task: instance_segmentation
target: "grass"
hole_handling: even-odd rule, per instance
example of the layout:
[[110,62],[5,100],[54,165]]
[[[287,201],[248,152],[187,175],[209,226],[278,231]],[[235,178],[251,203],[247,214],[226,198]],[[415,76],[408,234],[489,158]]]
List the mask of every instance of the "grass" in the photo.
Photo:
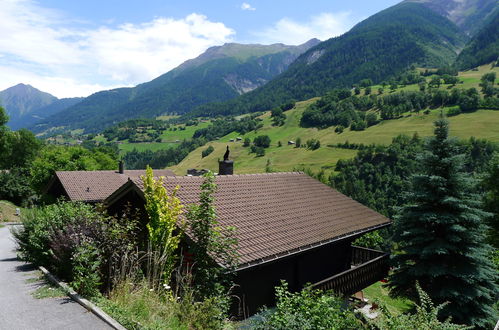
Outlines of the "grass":
[[[297,168],[307,167],[315,171],[322,170],[331,172],[338,160],[351,158],[355,156],[356,150],[351,150],[327,147],[327,145],[333,145],[347,141],[351,143],[376,144],[390,144],[393,138],[400,134],[412,135],[417,132],[421,136],[431,136],[433,132],[433,122],[440,116],[440,110],[432,110],[429,115],[421,114],[414,114],[398,119],[384,121],[363,131],[352,131],[348,129],[340,134],[334,132],[334,126],[326,129],[308,128],[299,127],[299,121],[304,110],[313,100],[299,102],[295,109],[285,112],[287,116],[286,123],[280,127],[271,126],[270,113],[262,115],[264,127],[255,132],[240,135],[234,132],[193,151],[179,164],[171,168],[177,175],[184,175],[189,168],[206,168],[218,172],[217,159],[222,159],[226,146],[230,145],[231,159],[235,160],[234,171],[239,174],[264,172],[268,160],[274,171],[292,171]],[[473,136],[499,143],[499,111],[489,110],[479,110],[475,112],[462,114],[448,118],[450,125],[450,134],[461,139],[467,139]],[[237,137],[254,139],[257,135],[268,135],[271,140],[271,145],[266,151],[265,157],[257,157],[253,154],[249,154],[249,148],[242,147],[242,141],[229,142]],[[312,151],[286,144],[291,140],[295,141],[297,137],[301,138],[303,144],[309,139],[319,139],[321,143],[321,148]],[[203,159],[200,154],[208,145],[212,145],[215,151]],[[279,140],[283,147],[277,146]]]
[[192,295],[187,293],[181,298],[175,298],[171,291],[166,291],[158,292],[151,289],[144,283],[131,283],[125,282],[116,286],[110,294],[108,298],[102,297],[93,300],[97,305],[121,324],[128,329],[215,329],[219,328],[230,329],[234,328],[232,323],[227,320],[222,321],[218,320],[220,311],[212,299],[208,299],[203,302],[194,302]]
[[[0,222],[16,222],[20,221],[19,217],[16,215],[16,208],[18,208],[18,206],[17,206],[12,203],[8,201],[0,200]],[[22,213],[22,208],[21,211]]]
[[403,298],[393,298],[389,296],[389,292],[387,288],[385,288],[381,282],[376,282],[376,283],[368,287],[363,290],[364,296],[366,298],[368,298],[370,303],[375,301],[385,306],[392,315],[399,315],[407,312],[411,310],[414,306],[414,304],[411,300]]
[[38,286],[38,287],[32,294],[33,297],[37,299],[55,298],[64,297],[66,296],[66,292],[64,290],[48,281],[44,275],[38,271],[32,274],[36,276],[26,280],[26,283],[31,284]]
[[153,143],[155,142],[133,143],[129,143],[125,142],[125,143],[118,144],[119,151],[124,153],[132,151],[135,149],[139,151],[144,151],[148,150],[155,151],[169,148],[173,146],[177,145],[177,143],[168,143],[164,142],[158,143],[159,142]]

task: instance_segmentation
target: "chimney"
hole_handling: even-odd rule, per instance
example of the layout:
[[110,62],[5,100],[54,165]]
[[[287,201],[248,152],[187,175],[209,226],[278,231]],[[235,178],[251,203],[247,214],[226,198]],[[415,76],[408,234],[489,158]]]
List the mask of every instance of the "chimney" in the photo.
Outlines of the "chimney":
[[120,160],[119,163],[119,173],[122,174],[124,173],[124,164],[123,160]]
[[219,175],[233,175],[233,166],[234,162],[231,160],[219,160]]
[[233,161],[231,160],[229,160],[229,148],[227,145],[227,149],[224,155],[224,158],[221,162],[219,159],[219,170],[218,174],[221,175],[233,175]]

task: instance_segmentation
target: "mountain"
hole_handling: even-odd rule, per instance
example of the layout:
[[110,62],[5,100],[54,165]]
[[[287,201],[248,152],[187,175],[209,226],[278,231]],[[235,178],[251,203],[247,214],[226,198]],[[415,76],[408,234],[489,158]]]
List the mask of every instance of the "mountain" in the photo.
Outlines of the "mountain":
[[496,9],[494,13],[489,18],[482,28],[470,41],[459,55],[456,61],[457,67],[461,70],[465,70],[489,63],[499,60],[499,9]]
[[253,90],[265,84],[273,78],[286,70],[291,63],[302,53],[321,42],[315,38],[302,45],[298,46],[289,46],[281,44],[267,45],[252,44],[248,45],[231,43],[216,47],[212,47],[198,57],[185,62],[178,67],[151,81],[132,88],[123,88],[99,92],[88,97],[81,102],[61,113],[46,119],[34,127],[34,131],[42,131],[49,127],[58,127],[83,128],[88,132],[94,132],[120,121],[132,118],[145,117],[152,117],[165,113],[184,113],[203,103],[226,101]]
[[19,84],[6,89],[0,92],[0,104],[6,109],[9,119],[8,126],[15,130],[28,127],[32,125],[39,120],[44,118],[75,104],[81,100],[81,98],[76,98],[60,99],[48,93],[39,90],[29,85],[23,84]]
[[335,87],[349,87],[363,79],[369,78],[375,83],[382,82],[404,71],[412,65],[435,67],[452,64],[468,37],[451,21],[420,3],[410,2],[403,2],[372,16],[353,27],[350,31],[338,37],[327,40],[303,53],[286,71],[262,87],[228,102],[208,104],[199,107],[192,112],[191,116],[226,114],[236,114],[267,110],[291,99],[302,100],[321,95]]
[[467,34],[472,36],[482,28],[483,24],[499,5],[498,0],[404,0],[407,2],[413,2],[420,3],[424,5],[455,23],[459,28]]

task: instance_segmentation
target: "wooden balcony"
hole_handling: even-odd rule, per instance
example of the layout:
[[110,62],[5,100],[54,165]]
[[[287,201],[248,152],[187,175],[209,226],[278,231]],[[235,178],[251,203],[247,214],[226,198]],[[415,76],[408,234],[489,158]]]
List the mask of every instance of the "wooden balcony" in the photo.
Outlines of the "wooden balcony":
[[363,289],[386,277],[388,273],[389,266],[388,264],[389,254],[376,250],[353,246],[352,247],[351,269],[345,271],[323,280],[310,286],[315,289],[326,290],[330,290],[338,294],[345,295],[350,295]]

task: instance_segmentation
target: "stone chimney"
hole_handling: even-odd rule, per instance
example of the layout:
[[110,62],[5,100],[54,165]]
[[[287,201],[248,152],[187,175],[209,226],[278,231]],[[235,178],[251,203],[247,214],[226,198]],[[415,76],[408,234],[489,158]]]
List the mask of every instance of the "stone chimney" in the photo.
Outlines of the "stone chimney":
[[123,160],[120,160],[119,163],[119,172],[120,174],[124,174],[124,164]]
[[224,155],[224,158],[221,162],[219,159],[219,170],[218,175],[233,175],[233,168],[234,162],[231,160],[229,160],[229,148],[227,145],[227,149]]

